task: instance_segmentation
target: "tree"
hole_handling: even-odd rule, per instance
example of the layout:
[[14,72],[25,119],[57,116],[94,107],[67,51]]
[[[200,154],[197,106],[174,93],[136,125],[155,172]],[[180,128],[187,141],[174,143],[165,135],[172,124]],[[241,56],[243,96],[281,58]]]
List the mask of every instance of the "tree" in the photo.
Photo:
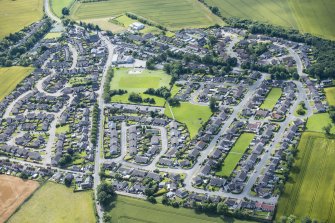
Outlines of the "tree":
[[287,221],[287,217],[285,216],[281,216],[280,218],[280,222],[282,223],[286,223]]
[[21,172],[20,177],[22,179],[28,179],[28,176],[26,172]]
[[307,216],[303,218],[301,222],[304,223],[312,223],[312,219],[311,221],[310,217]]
[[106,212],[104,212],[103,217],[103,221],[104,223],[108,223],[113,222],[110,220],[112,220],[111,216]]
[[109,208],[113,200],[115,199],[116,195],[116,194],[112,186],[113,185],[111,185],[107,183],[103,183],[99,185],[97,191],[97,199],[101,206],[105,209]]
[[220,214],[224,215],[228,213],[228,208],[226,204],[222,202],[221,202],[217,204],[217,213]]
[[323,131],[328,135],[330,135],[331,127],[332,129],[332,124],[329,124],[323,127]]
[[69,9],[66,7],[65,6],[62,10],[62,15],[67,16],[65,15],[69,15]]
[[214,98],[210,98],[210,102],[209,106],[212,112],[216,112],[218,109],[216,100]]
[[147,197],[147,199],[149,202],[154,204],[157,203],[157,202],[154,196],[151,196]]
[[64,184],[68,187],[70,187],[72,183],[73,178],[67,177],[64,179]]

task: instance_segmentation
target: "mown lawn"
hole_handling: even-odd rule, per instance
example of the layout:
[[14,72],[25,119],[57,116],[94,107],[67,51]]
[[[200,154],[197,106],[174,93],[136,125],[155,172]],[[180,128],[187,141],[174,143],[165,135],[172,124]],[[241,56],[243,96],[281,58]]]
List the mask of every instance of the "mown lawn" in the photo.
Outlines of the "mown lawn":
[[33,23],[41,19],[43,15],[43,0],[0,0],[0,13],[1,17],[0,22],[0,39],[12,33],[16,32]]
[[205,214],[196,214],[193,209],[180,208],[176,208],[165,206],[161,204],[152,204],[146,201],[119,195],[115,206],[110,212],[112,219],[113,223],[141,223],[139,222],[148,223],[192,223],[223,223],[227,222],[242,223],[252,222],[250,221],[244,221],[227,218],[223,219],[216,215],[209,216]]
[[325,92],[328,104],[334,106],[335,106],[335,87],[330,87],[328,88],[323,89],[325,90]]
[[37,223],[41,222],[42,223],[48,222],[49,223],[62,223],[73,222],[92,223],[96,222],[94,211],[92,192],[80,192],[74,193],[72,188],[68,188],[63,185],[50,182],[48,182],[31,197],[9,220],[8,222],[32,223],[31,222]]
[[249,146],[255,135],[256,134],[250,133],[243,133],[237,140],[235,144],[225,159],[223,163],[220,171],[216,172],[216,175],[220,176],[229,177],[236,166]]
[[70,7],[74,1],[75,0],[50,0],[51,6],[51,8],[55,15],[60,18],[60,17],[64,16],[62,14],[62,9],[65,7],[70,8]]
[[77,1],[74,6],[70,16],[75,20],[92,19],[118,16],[127,12],[131,12],[162,25],[172,30],[190,27],[207,27],[216,24],[225,24],[222,20],[216,16],[207,8],[202,4],[196,0],[171,0],[167,1],[161,0],[112,0],[108,1],[104,1],[85,3]]
[[28,75],[33,71],[33,67],[25,67],[15,66],[13,67],[1,67],[0,70],[0,101],[2,100],[13,91],[20,82]]
[[[318,113],[320,114],[315,114],[308,118],[307,125],[307,131],[322,132],[324,132],[323,129],[324,126],[328,126],[327,125],[332,123],[331,119],[328,113]],[[331,130],[331,133],[335,133],[335,126],[333,126]]]
[[262,109],[266,109],[272,111],[278,100],[281,97],[282,93],[282,89],[280,88],[272,88],[266,97],[265,101],[263,103],[260,107]]
[[171,118],[173,118],[173,117],[178,121],[182,123],[185,123],[189,131],[190,135],[191,138],[195,137],[197,134],[201,126],[209,119],[212,114],[212,113],[208,106],[204,106],[194,105],[190,103],[184,102],[183,101],[179,107],[171,107],[173,114],[174,115],[172,115],[168,106],[167,104],[165,110],[165,115],[166,115]]
[[286,183],[284,193],[280,196],[276,218],[278,221],[282,215],[288,216],[292,214],[297,216],[297,221],[300,221],[303,217],[308,216],[312,219],[316,219],[319,222],[335,222],[335,212],[334,208],[335,194],[334,188],[335,182],[335,176],[334,174],[335,164],[334,160],[335,156],[335,139],[327,139],[322,133],[308,132],[303,133],[303,134],[298,147],[298,156],[291,173],[288,182]]
[[[125,15],[121,15],[123,16],[119,16],[114,19],[110,20],[111,23],[114,23],[120,25],[125,29],[129,28],[129,25],[133,24],[134,22],[138,22],[138,20],[132,19]],[[143,34],[149,33],[158,34],[162,32],[161,30],[155,27],[145,24],[145,28],[139,31],[141,33],[145,33]]]
[[324,38],[335,39],[335,27],[333,23],[335,20],[335,15],[334,11],[335,7],[335,1],[331,0],[321,0],[317,1],[309,0],[298,0],[300,1],[292,0],[250,0],[246,1],[242,0],[205,0],[205,2],[211,6],[217,6],[225,17],[236,17],[269,23],[280,26],[294,28],[299,30],[304,33],[305,32],[311,33]]
[[51,32],[47,34],[44,36],[44,39],[50,39],[57,38],[61,37],[61,33],[59,32]]

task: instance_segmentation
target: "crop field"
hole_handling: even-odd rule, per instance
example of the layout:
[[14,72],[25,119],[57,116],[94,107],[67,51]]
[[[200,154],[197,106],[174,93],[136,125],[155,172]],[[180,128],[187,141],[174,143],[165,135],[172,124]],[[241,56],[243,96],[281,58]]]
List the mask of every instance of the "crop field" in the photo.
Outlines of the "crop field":
[[38,182],[29,180],[24,181],[20,178],[6,175],[0,175],[0,222],[5,222],[16,209],[28,198],[30,194],[34,192],[39,186]]
[[29,74],[33,71],[33,68],[29,67],[21,67],[17,66],[15,67],[8,67],[0,68],[0,101],[2,100],[16,88],[17,84],[18,84]]
[[193,210],[184,208],[174,208],[162,205],[163,204],[152,204],[146,201],[138,199],[122,196],[119,195],[115,206],[110,212],[111,217],[113,222],[118,223],[171,223],[169,222],[178,223],[184,223],[188,222],[201,223],[223,223],[227,222],[242,223],[252,222],[250,221],[244,221],[227,218],[223,220],[218,216],[209,216],[205,214],[196,214]]
[[70,8],[74,1],[75,0],[50,0],[51,6],[51,8],[54,14],[58,17],[62,17],[62,10],[64,7],[69,8]]
[[[320,132],[324,132],[323,129],[323,127],[328,125],[328,124],[332,123],[331,119],[328,113],[321,113],[319,114],[315,114],[308,118],[307,125],[307,131]],[[331,130],[331,133],[335,133],[335,126],[333,126]]]
[[282,93],[282,89],[280,88],[272,88],[266,97],[265,101],[263,103],[260,107],[260,108],[265,109],[272,111],[278,100],[281,97]]
[[297,159],[293,166],[293,170],[285,186],[285,190],[279,200],[278,211],[276,217],[278,220],[283,215],[288,216],[292,214],[298,217],[299,220],[308,215],[312,219],[316,219],[320,222],[335,222],[335,211],[334,207],[335,197],[335,177],[334,172],[335,164],[334,160],[335,156],[335,140],[326,138],[322,133],[307,132],[302,134],[302,137],[297,150],[299,150]]
[[255,135],[256,134],[250,133],[243,133],[237,140],[235,144],[225,159],[221,168],[222,169],[215,174],[219,176],[229,177],[233,171],[247,149],[249,145],[253,139]]
[[189,131],[191,139],[192,138],[194,138],[197,134],[201,126],[209,119],[212,114],[212,113],[208,106],[204,106],[194,105],[190,103],[184,102],[178,107],[171,107],[172,113],[174,114],[171,114],[171,112],[168,106],[166,106],[165,111],[165,115],[166,115],[171,118],[175,118],[178,122],[185,123]]
[[1,15],[0,24],[0,39],[10,34],[10,33],[14,33],[35,22],[41,19],[43,15],[43,0],[0,0],[0,17]]
[[326,88],[324,89],[325,91],[326,96],[328,104],[334,106],[335,106],[335,87],[329,87],[331,88]]
[[280,26],[294,28],[299,30],[304,33],[306,32],[311,33],[324,38],[335,39],[335,28],[333,24],[335,20],[335,1],[331,0],[320,0],[316,1],[310,0],[250,0],[247,1],[243,0],[205,0],[205,2],[212,6],[216,6],[220,9],[221,13],[224,17],[236,17],[269,23]]
[[86,3],[76,2],[71,11],[71,17],[75,20],[91,19],[98,18],[113,17],[118,16],[126,12],[130,12],[160,24],[172,30],[175,30],[188,27],[188,28],[195,27],[193,28],[206,27],[216,24],[224,24],[223,20],[212,14],[210,10],[196,0],[168,0],[170,1],[158,0],[154,1],[150,0],[109,0],[107,1],[94,2]]
[[94,211],[93,201],[91,192],[80,192],[74,193],[72,189],[56,183],[48,182],[34,194],[34,196],[21,207],[9,220],[9,222],[13,222],[28,223],[32,222],[37,223],[42,222],[40,223],[50,222],[48,223],[77,222],[90,223],[96,222]]

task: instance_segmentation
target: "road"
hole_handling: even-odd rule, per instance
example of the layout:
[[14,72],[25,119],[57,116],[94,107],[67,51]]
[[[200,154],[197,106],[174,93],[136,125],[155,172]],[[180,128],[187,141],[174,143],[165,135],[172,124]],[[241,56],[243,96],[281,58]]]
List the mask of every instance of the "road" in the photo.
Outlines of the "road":
[[49,1],[50,0],[44,0],[44,10],[48,17],[57,23],[61,24],[62,23],[61,20],[62,19],[60,19],[52,13],[50,8]]

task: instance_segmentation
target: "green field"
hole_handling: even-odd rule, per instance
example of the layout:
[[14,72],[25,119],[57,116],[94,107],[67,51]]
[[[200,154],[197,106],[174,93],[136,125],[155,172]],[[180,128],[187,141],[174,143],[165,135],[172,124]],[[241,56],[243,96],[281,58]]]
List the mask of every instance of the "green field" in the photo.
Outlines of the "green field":
[[291,174],[289,180],[286,184],[284,193],[280,196],[278,210],[276,217],[278,220],[283,215],[288,216],[292,214],[298,217],[299,220],[308,215],[312,219],[316,219],[320,222],[335,222],[335,211],[334,207],[335,197],[335,176],[334,174],[335,164],[334,160],[335,156],[335,139],[328,139],[321,133],[307,132],[302,134],[302,137],[298,147],[299,152]]
[[236,17],[269,23],[276,25],[298,29],[302,32],[306,32],[314,34],[318,36],[330,39],[335,39],[335,27],[333,23],[335,20],[335,1],[331,0],[320,0],[316,1],[312,0],[247,0],[205,0],[205,2],[212,6],[216,6],[220,9],[221,13],[224,17]]
[[74,222],[91,223],[96,222],[94,211],[92,192],[80,192],[74,193],[72,188],[67,188],[63,185],[48,182],[40,189],[10,218],[8,222],[32,223],[31,222],[37,223],[39,222],[44,223],[46,222],[51,223]]
[[165,99],[158,97],[150,95],[143,94],[143,92],[149,88],[153,88],[156,89],[162,87],[169,87],[169,83],[171,79],[171,76],[167,74],[162,70],[153,70],[155,71],[147,70],[142,71],[144,72],[134,74],[130,73],[131,69],[123,68],[115,69],[114,76],[111,83],[111,89],[115,90],[116,89],[120,89],[127,90],[129,93],[122,95],[117,95],[112,97],[112,102],[129,103],[128,98],[131,92],[139,93],[143,99],[148,98],[154,98],[156,102],[155,106],[164,106],[165,102]]
[[[125,15],[121,15],[123,16],[119,16],[109,21],[112,23],[116,23],[115,24],[120,26],[124,28],[122,29],[127,29],[129,26],[130,25],[134,23],[134,22],[138,22],[138,20],[132,19]],[[153,26],[145,25],[145,28],[141,30],[140,29],[140,33],[145,33],[143,34],[149,33],[158,34],[162,32],[161,30]]]
[[334,106],[335,106],[335,87],[329,87],[331,88],[326,88],[324,89],[325,91],[326,96],[328,104]]
[[256,134],[250,133],[244,133],[240,135],[240,136],[227,156],[224,161],[220,171],[216,172],[216,175],[220,176],[229,177],[236,166],[249,146],[255,135]]
[[265,101],[263,103],[260,107],[262,109],[266,109],[272,111],[278,100],[281,97],[282,93],[282,89],[280,88],[272,88],[266,97]]
[[71,11],[71,17],[75,20],[102,18],[118,16],[127,12],[131,12],[162,25],[172,30],[175,30],[183,28],[200,27],[207,27],[216,24],[224,24],[221,19],[212,14],[210,10],[196,0],[168,0],[170,1],[158,0],[154,1],[150,0],[110,0],[106,1],[94,2],[86,3],[82,3],[78,1],[75,3]]
[[10,33],[14,33],[35,22],[41,19],[43,15],[43,0],[0,0],[0,13],[1,17],[0,22],[0,39],[10,34]]
[[184,102],[178,107],[171,107],[172,113],[173,111],[173,115],[172,115],[168,106],[166,106],[165,111],[165,113],[168,117],[173,118],[173,117],[178,121],[182,123],[185,123],[189,131],[190,135],[191,138],[195,137],[197,134],[201,126],[209,119],[212,114],[208,106],[204,106],[194,105],[190,103]]
[[12,67],[0,68],[0,101],[2,100],[16,88],[17,84],[18,84],[29,74],[33,71],[33,67],[23,67],[15,66],[17,67]]
[[231,219],[227,218],[224,220],[217,216],[209,216],[205,214],[196,214],[193,209],[179,208],[174,208],[160,204],[152,204],[146,201],[123,196],[118,196],[117,201],[115,207],[111,210],[110,214],[112,218],[112,222],[119,223],[181,223],[222,223],[226,222],[243,223],[252,222],[250,221],[244,221]]
[[62,33],[58,32],[51,32],[47,34],[44,36],[44,39],[50,39],[62,37],[61,36]]
[[[308,118],[307,124],[306,127],[307,127],[307,131],[320,132],[324,132],[322,128],[330,123],[332,123],[331,119],[328,113],[321,113],[319,114],[315,114]],[[334,125],[330,133],[335,133],[335,127]]]
[[53,12],[56,16],[61,17],[62,17],[62,10],[64,7],[69,8],[70,8],[74,1],[75,0],[50,0],[51,6]]

